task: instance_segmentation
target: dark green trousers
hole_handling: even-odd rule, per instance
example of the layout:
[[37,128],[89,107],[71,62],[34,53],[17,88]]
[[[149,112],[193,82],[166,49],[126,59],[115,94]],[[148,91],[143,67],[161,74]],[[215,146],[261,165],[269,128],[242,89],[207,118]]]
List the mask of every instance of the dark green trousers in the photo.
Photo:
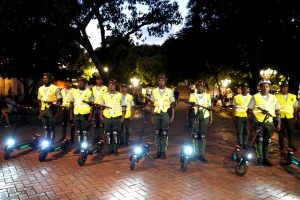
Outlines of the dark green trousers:
[[130,118],[125,118],[123,124],[122,122],[121,127],[120,142],[126,144],[128,144],[129,143],[129,139],[131,134],[131,122]]
[[281,118],[281,129],[278,133],[278,140],[280,147],[284,148],[284,139],[285,135],[287,136],[288,144],[289,147],[292,147],[294,143],[294,129],[295,131],[294,124],[294,118],[289,119],[283,118]]
[[40,110],[40,118],[42,121],[42,122],[44,129],[45,136],[50,139],[54,142],[55,142],[55,118],[53,114],[53,111],[49,108],[45,108],[44,110]]
[[206,135],[208,131],[208,128],[209,118],[203,118],[203,115],[201,114],[197,114],[200,112],[198,112],[195,117],[195,121],[193,127],[194,125],[192,136],[193,140],[193,144],[196,157],[197,156],[203,156],[205,152],[206,142]]
[[236,117],[237,122],[236,120],[237,137],[237,142],[239,145],[243,147],[243,146],[247,145],[249,136],[248,122],[247,117]]
[[159,152],[165,152],[167,151],[168,141],[168,133],[170,117],[167,111],[166,113],[160,112],[162,113],[155,113],[154,116],[154,124],[156,135],[155,139],[156,141],[156,151]]
[[61,113],[62,117],[62,139],[65,138],[66,138],[67,134],[67,127],[69,123],[71,127],[70,133],[71,143],[74,143],[75,137],[75,128],[73,119],[71,122],[70,117],[70,109],[65,109],[67,108],[63,109]]
[[[262,134],[258,134],[257,137],[257,144],[256,148],[257,158],[260,159],[269,159],[269,153],[271,141],[271,139],[274,133],[274,124],[271,122],[266,122],[264,125],[262,130],[263,130]],[[257,129],[261,126],[261,123],[257,122],[256,121],[256,125],[255,125],[257,133],[258,133]]]
[[121,128],[121,117],[117,117],[113,118],[104,118],[104,127],[106,138],[107,143],[108,147],[108,152],[111,153],[118,153],[118,149],[120,141],[119,140],[120,136],[119,136]]
[[93,111],[93,130],[94,142],[95,144],[99,142],[99,140],[104,138],[104,125],[102,121],[101,121],[99,116],[100,112],[100,109],[99,108],[95,108]]

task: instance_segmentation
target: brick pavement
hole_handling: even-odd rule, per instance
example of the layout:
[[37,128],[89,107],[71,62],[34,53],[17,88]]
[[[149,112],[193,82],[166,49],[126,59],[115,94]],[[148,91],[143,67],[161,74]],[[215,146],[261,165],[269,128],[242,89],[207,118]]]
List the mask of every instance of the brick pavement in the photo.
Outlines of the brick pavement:
[[[82,167],[77,165],[77,156],[70,151],[63,155],[56,152],[49,154],[47,162],[40,163],[37,158],[38,152],[24,152],[20,155],[16,151],[11,159],[7,161],[3,160],[3,151],[0,152],[0,199],[123,199],[225,199],[300,199],[300,169],[293,167],[286,167],[279,164],[282,160],[278,148],[276,138],[272,145],[271,159],[276,166],[270,167],[258,167],[251,163],[247,174],[243,177],[236,176],[234,172],[234,162],[230,160],[230,154],[233,149],[235,137],[235,130],[229,117],[224,113],[215,113],[214,122],[207,139],[207,163],[192,162],[187,171],[182,173],[179,169],[179,146],[185,141],[189,140],[189,134],[184,127],[185,121],[185,109],[182,104],[176,111],[176,120],[170,131],[170,143],[167,160],[158,160],[152,161],[146,158],[139,163],[135,171],[129,170],[129,148],[120,148],[120,157],[95,155],[89,156],[86,165]],[[33,133],[41,132],[40,126],[23,126],[19,130],[19,136],[30,138]],[[137,138],[137,134],[141,129],[141,120],[135,120],[133,128],[133,138]],[[0,128],[1,142],[10,129]],[[146,127],[145,135],[153,134],[153,127]],[[296,147],[300,148],[300,137],[298,132]]]

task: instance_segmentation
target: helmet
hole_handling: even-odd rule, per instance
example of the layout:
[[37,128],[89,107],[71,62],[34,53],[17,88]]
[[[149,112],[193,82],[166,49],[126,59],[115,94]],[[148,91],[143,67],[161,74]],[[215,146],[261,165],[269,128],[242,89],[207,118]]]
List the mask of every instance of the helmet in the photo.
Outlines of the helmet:
[[246,88],[246,87],[249,88],[249,87],[248,83],[244,83],[240,84],[240,86]]
[[115,79],[111,79],[107,82],[109,83],[107,84],[112,83],[116,86],[118,85],[117,81]]
[[204,81],[202,80],[198,80],[195,82],[195,86],[202,85],[200,86],[205,86]]
[[166,74],[160,74],[157,76],[157,80],[162,79],[164,79],[166,82],[167,79],[165,75]]
[[87,82],[87,79],[84,77],[79,77],[77,80],[77,81],[81,81],[85,83]]
[[283,81],[280,85],[282,87],[288,87],[289,85],[288,81],[287,80]]
[[259,83],[259,85],[267,83],[267,84],[271,85],[271,84],[270,80],[266,79],[262,79]]

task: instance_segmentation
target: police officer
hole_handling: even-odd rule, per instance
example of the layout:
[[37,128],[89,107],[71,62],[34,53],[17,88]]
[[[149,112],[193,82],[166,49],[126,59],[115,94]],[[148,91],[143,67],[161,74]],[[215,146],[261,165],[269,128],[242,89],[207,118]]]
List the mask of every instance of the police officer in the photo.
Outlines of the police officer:
[[120,141],[119,140],[119,136],[121,128],[121,123],[125,122],[124,121],[125,114],[126,108],[121,106],[125,106],[125,105],[122,101],[122,94],[117,91],[116,90],[117,85],[117,81],[113,79],[111,79],[108,83],[108,92],[104,94],[102,99],[101,101],[101,105],[108,106],[101,110],[100,113],[100,117],[101,119],[104,123],[104,130],[107,143],[108,147],[108,154],[110,154],[114,153],[115,156],[119,155],[118,153],[118,149]]
[[233,120],[236,125],[237,133],[237,142],[239,146],[245,148],[243,149],[247,149],[248,145],[247,146],[248,142],[249,133],[247,115],[247,107],[252,97],[252,95],[250,95],[248,91],[249,87],[247,83],[245,83],[241,85],[241,94],[238,94],[234,96],[233,101],[233,105],[232,114]]
[[[94,143],[97,143],[101,137],[102,139],[103,137],[103,131],[104,131],[103,127],[103,123],[100,119],[100,107],[96,106],[94,106],[93,111],[93,115],[94,121],[93,126],[94,124],[94,137],[95,135]],[[107,88],[104,84],[103,86],[103,80],[98,74],[95,79],[95,86],[92,87],[92,91],[94,98],[94,104],[97,105],[99,104],[100,106],[100,102],[103,96],[103,94],[107,93]]]
[[52,140],[52,142],[55,142],[55,119],[57,116],[57,111],[58,107],[57,108],[56,104],[59,105],[61,102],[61,96],[59,88],[53,84],[52,85],[53,79],[53,78],[52,74],[48,73],[44,73],[43,76],[43,84],[40,88],[39,86],[38,92],[39,108],[40,112],[39,117],[42,121],[44,129],[45,135],[48,138]]
[[206,142],[206,135],[208,131],[208,126],[212,124],[213,119],[212,116],[212,112],[209,108],[211,107],[211,99],[210,95],[204,92],[205,90],[205,86],[204,81],[200,80],[198,80],[195,84],[197,91],[196,93],[191,93],[189,97],[189,101],[194,108],[195,115],[194,122],[194,127],[192,135],[193,139],[193,143],[195,151],[195,154],[199,160],[205,162],[207,161],[205,157],[204,157]]
[[280,85],[280,93],[275,95],[278,101],[281,106],[280,110],[281,120],[281,129],[278,133],[278,140],[280,148],[280,150],[284,150],[284,137],[285,133],[287,133],[288,145],[288,147],[293,149],[293,151],[297,151],[294,145],[294,117],[295,117],[297,113],[298,103],[296,97],[296,95],[289,93],[288,92],[289,88],[288,83],[289,82],[285,81]]
[[166,87],[165,84],[167,80],[164,74],[159,74],[157,78],[158,83],[158,87],[154,89],[153,90],[151,96],[151,101],[154,102],[154,116],[152,116],[152,120],[151,120],[154,124],[155,131],[156,147],[156,158],[159,158],[166,159],[166,154],[168,143],[168,134],[169,124],[174,122],[174,108],[173,104],[175,103],[175,99],[173,93],[171,89]]
[[129,139],[131,132],[131,124],[130,122],[132,118],[132,107],[134,106],[133,97],[132,95],[128,93],[128,85],[124,84],[122,84],[120,88],[121,90],[122,97],[122,101],[126,104],[126,110],[124,122],[121,125],[121,126],[120,145],[125,144],[123,145],[128,146],[129,144]]
[[[259,108],[263,109],[269,112],[272,116],[276,116],[276,129],[279,130],[280,128],[280,111],[279,113],[280,105],[275,96],[269,93],[271,84],[269,80],[264,79],[259,82],[260,91],[252,97],[248,105],[248,117],[254,115],[254,122],[256,130],[259,126],[261,126],[264,119],[265,115]],[[274,132],[274,128],[273,118],[271,117],[265,121],[263,128],[263,135],[257,135],[256,154],[257,152],[257,165],[261,165],[272,166],[272,164],[269,159],[269,152],[271,141]]]
[[89,136],[90,126],[90,122],[92,118],[92,108],[90,105],[90,103],[94,102],[94,97],[93,99],[92,91],[86,87],[87,82],[86,78],[82,77],[81,76],[78,80],[78,88],[73,90],[73,96],[72,94],[71,104],[73,108],[74,120],[75,129],[78,137],[78,142],[75,149],[74,153],[79,153],[80,149],[80,143],[89,139],[90,141],[90,134]]
[[62,134],[61,141],[65,139],[67,134],[67,126],[69,122],[71,126],[71,135],[70,133],[71,138],[71,142],[72,144],[74,143],[75,133],[75,127],[73,121],[73,119],[71,119],[72,114],[70,113],[74,111],[70,109],[70,103],[73,95],[72,80],[71,78],[66,78],[65,81],[64,87],[61,91],[62,101]]

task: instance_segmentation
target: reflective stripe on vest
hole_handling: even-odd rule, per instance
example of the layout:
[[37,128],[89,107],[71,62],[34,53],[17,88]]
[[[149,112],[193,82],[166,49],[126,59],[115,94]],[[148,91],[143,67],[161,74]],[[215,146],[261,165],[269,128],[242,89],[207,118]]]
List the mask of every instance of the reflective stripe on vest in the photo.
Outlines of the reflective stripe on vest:
[[162,95],[160,95],[159,88],[156,88],[154,89],[153,90],[154,103],[155,109],[154,107],[154,112],[157,113],[164,112],[165,114],[170,107],[171,102],[170,99],[172,94],[172,90],[166,87]]
[[[268,94],[268,100],[266,100],[262,97],[260,93],[258,93],[254,95],[255,103],[255,107],[253,111],[254,114],[258,122],[263,122],[264,118],[265,118],[265,114],[263,114],[261,110],[258,109],[258,107],[259,107],[266,110],[272,115],[275,117],[275,108],[277,101],[276,97],[274,95],[270,94]],[[273,120],[272,116],[271,118],[270,116],[267,121],[268,122],[272,122]]]
[[[203,97],[200,99],[197,94],[198,93],[192,93],[189,98],[189,102],[194,102],[194,103],[204,107],[208,107],[209,105],[210,100],[211,102],[210,95],[206,93],[203,93]],[[197,114],[197,112],[204,112],[203,115],[204,119],[205,118],[209,117],[209,111],[200,107],[196,107],[198,106],[194,107],[195,114]]]
[[108,92],[104,94],[103,97],[104,104],[109,107],[111,107],[111,109],[107,108],[104,109],[103,113],[104,117],[109,118],[113,118],[117,117],[122,116],[122,107],[121,102],[122,98],[122,94],[118,92],[114,92],[116,93],[112,95]]
[[105,86],[101,86],[100,89],[97,89],[97,86],[93,86],[92,89],[93,94],[94,98],[94,103],[99,104],[100,104],[100,102],[104,94],[107,93],[107,87]]
[[125,118],[130,118],[131,116],[131,103],[133,99],[133,96],[129,94],[126,94],[125,97],[123,95],[124,99],[124,100],[126,104],[126,111]]
[[64,88],[61,92],[61,94],[63,98],[62,106],[69,107],[70,107],[70,102],[72,95],[73,90],[72,88],[68,89],[68,90]]
[[243,98],[243,95],[239,94],[235,96],[234,95],[234,99],[236,104],[235,116],[240,117],[247,117],[247,111],[246,113],[248,104],[249,103],[252,97],[252,95],[247,94],[246,97],[246,99]]
[[90,100],[92,94],[91,90],[87,89],[85,89],[80,95],[80,91],[81,90],[77,89],[73,91],[74,103],[74,113],[75,115],[80,114],[89,114],[91,110],[90,106],[86,103],[82,102],[85,101],[89,101],[89,98]]
[[294,105],[296,100],[296,95],[288,93],[288,97],[286,101],[283,94],[277,94],[276,97],[278,101],[281,106],[280,112],[281,116],[281,118],[285,118],[289,119],[294,117]]
[[41,110],[45,110],[43,109],[48,108],[50,107],[50,104],[47,104],[42,101],[56,102],[57,100],[56,93],[56,89],[57,91],[58,87],[52,84],[48,87],[48,89],[47,91],[45,86],[41,86],[39,89],[39,94],[41,98]]

